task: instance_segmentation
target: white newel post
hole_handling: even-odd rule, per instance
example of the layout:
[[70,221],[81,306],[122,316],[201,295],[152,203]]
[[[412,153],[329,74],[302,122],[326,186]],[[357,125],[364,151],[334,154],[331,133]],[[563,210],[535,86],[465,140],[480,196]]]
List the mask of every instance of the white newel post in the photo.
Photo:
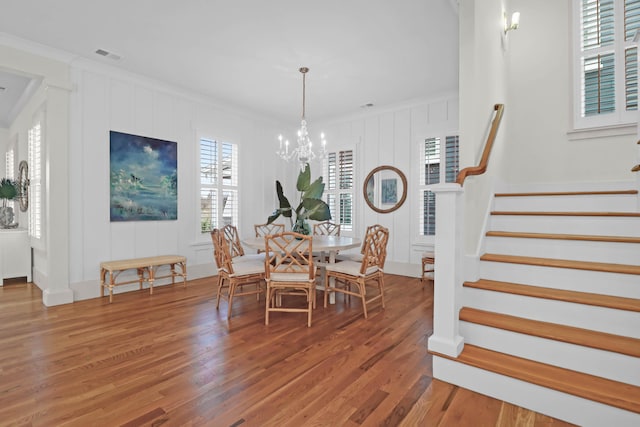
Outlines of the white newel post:
[[461,352],[464,346],[464,339],[459,334],[459,303],[462,290],[462,258],[463,232],[464,190],[459,184],[453,183],[435,185],[432,189],[436,196],[435,266],[434,289],[434,322],[433,333],[428,342],[428,350],[456,358]]

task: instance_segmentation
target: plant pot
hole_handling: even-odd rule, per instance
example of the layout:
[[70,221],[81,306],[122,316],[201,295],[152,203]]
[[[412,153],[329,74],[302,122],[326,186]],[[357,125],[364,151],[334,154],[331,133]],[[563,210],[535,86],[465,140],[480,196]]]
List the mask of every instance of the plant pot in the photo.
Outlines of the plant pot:
[[0,228],[11,228],[15,227],[14,220],[14,212],[12,207],[6,206],[2,206],[4,207],[0,207]]
[[311,227],[307,220],[305,219],[297,219],[292,229],[292,231],[300,234],[306,235],[310,235],[311,233]]

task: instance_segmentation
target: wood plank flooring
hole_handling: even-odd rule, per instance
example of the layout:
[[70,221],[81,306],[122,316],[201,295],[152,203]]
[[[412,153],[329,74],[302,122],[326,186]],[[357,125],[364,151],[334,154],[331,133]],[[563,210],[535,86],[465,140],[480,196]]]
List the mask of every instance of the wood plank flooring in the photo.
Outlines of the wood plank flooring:
[[307,328],[304,314],[274,313],[269,326],[264,326],[264,299],[258,301],[252,296],[235,299],[231,321],[226,320],[226,302],[215,308],[214,277],[189,281],[185,290],[181,285],[156,287],[152,296],[146,290],[119,294],[110,305],[107,297],[47,308],[41,304],[41,291],[32,284],[6,282],[0,289],[0,426],[380,426],[568,426],[564,422],[433,379],[431,357],[425,347],[432,328],[433,291],[429,284],[423,288],[419,279],[386,274],[387,309],[372,304],[368,321],[363,318],[359,300],[339,297],[336,304],[323,310],[320,291],[311,329]]

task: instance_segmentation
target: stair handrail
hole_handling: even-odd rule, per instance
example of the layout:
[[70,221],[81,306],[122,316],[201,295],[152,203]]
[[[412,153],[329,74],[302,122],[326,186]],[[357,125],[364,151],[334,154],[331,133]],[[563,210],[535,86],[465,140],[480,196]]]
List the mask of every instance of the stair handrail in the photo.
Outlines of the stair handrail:
[[494,104],[494,111],[496,111],[484,149],[480,162],[477,166],[473,166],[462,169],[457,176],[456,182],[462,186],[467,176],[483,174],[487,169],[488,161],[502,117],[504,109],[504,104]]

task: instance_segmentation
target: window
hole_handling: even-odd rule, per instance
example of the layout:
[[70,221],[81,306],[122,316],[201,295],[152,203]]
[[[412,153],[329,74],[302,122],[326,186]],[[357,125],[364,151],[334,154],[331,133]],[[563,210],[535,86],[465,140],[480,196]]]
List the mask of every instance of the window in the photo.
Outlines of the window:
[[201,138],[200,144],[200,233],[208,233],[215,228],[219,228],[229,224],[238,226],[238,165],[237,144]]
[[42,136],[42,121],[38,120],[28,131],[28,151],[30,188],[29,201],[29,234],[32,238],[39,239],[42,237],[42,178],[43,174],[42,167],[42,149],[43,145]]
[[575,70],[576,88],[575,97],[576,128],[634,123],[638,106],[638,76],[637,47],[634,39],[636,32],[640,27],[640,0],[574,0],[576,52]]
[[[14,160],[14,151],[11,147],[5,154],[5,177],[11,180],[15,180],[14,167],[15,167]],[[7,202],[7,206],[11,207],[15,209],[14,202],[13,200]]]
[[[421,204],[419,221],[420,227],[420,235],[426,236],[435,235],[435,225],[436,217],[435,206],[436,202],[435,195],[430,189],[430,186],[442,182],[455,182],[459,169],[459,136],[455,135],[443,136],[426,138],[420,145],[420,180],[419,187]],[[442,164],[442,142],[444,139],[444,164]]]
[[327,157],[324,162],[325,178],[325,191],[326,201],[329,206],[333,222],[341,225],[341,231],[352,231],[353,227],[354,173],[354,165],[353,150],[340,151],[328,153]]

